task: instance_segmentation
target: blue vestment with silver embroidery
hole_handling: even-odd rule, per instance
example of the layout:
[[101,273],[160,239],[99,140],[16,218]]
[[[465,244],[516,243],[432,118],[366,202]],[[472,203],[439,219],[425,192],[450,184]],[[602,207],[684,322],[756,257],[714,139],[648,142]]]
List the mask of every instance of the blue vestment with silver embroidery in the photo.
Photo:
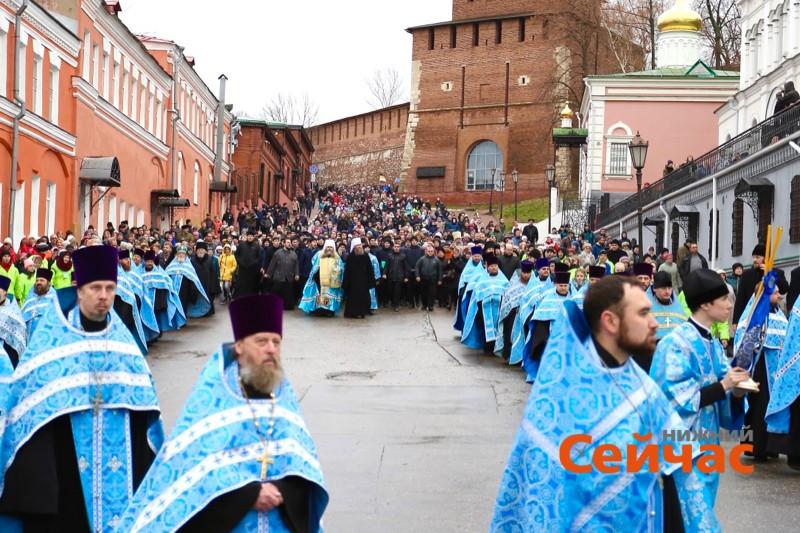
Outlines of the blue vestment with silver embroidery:
[[[700,408],[700,389],[722,379],[731,368],[722,346],[718,340],[704,338],[693,324],[687,321],[676,328],[659,342],[651,364],[650,375],[660,386],[676,411],[680,415],[688,429],[698,432],[708,432],[714,437],[701,442],[707,444],[719,444],[718,434],[721,428],[731,431],[738,431],[742,428],[744,416],[741,406],[733,402],[730,392],[724,400]],[[691,474],[692,482],[687,486],[695,489],[692,495],[685,492],[685,487],[678,486],[678,490],[686,531],[710,532],[720,530],[720,525],[713,511],[719,482],[718,472],[702,473],[695,468]]]
[[[495,346],[495,354],[501,354],[504,347],[504,338],[505,320],[514,309],[519,310],[521,303],[526,299],[527,295],[531,293],[535,290],[536,286],[532,279],[529,279],[528,283],[523,284],[519,277],[519,273],[515,272],[503,295],[501,302],[498,318],[497,333],[497,338]],[[513,345],[513,329],[516,316],[512,324],[512,347]]]
[[172,281],[175,292],[179,294],[182,282],[184,278],[189,279],[199,293],[199,297],[184,310],[185,315],[189,318],[198,318],[206,316],[210,312],[211,306],[210,301],[197,275],[196,271],[188,259],[181,263],[177,258],[170,263],[165,271]]
[[25,350],[27,342],[27,326],[22,313],[19,307],[16,303],[6,299],[0,306],[0,341],[7,343],[20,357]]
[[[381,279],[381,275],[379,263],[376,256],[370,253],[368,253],[373,269],[374,276],[376,281]],[[369,289],[370,297],[370,310],[378,310],[378,305],[376,289],[375,287]]]
[[[497,324],[501,299],[510,282],[500,271],[495,275],[487,274],[474,282],[474,287],[465,319],[461,339],[462,343],[474,349],[482,349],[485,342],[497,341]],[[483,315],[483,330],[475,326],[479,310]]]
[[662,304],[655,295],[652,286],[645,292],[651,303],[651,312],[658,324],[658,328],[656,332],[656,338],[660,340],[681,324],[687,321],[687,317],[683,307],[674,294],[671,296],[669,305]]
[[588,291],[589,283],[585,282],[580,288],[573,292],[573,296],[570,297],[571,301],[575,302],[579,309],[583,310],[583,305],[585,297]]
[[464,320],[469,308],[469,301],[471,298],[471,293],[470,284],[477,278],[487,274],[486,270],[482,262],[475,263],[471,258],[463,269],[459,278],[458,289],[459,299],[456,305],[456,314],[454,324],[454,330],[462,331],[464,327]]
[[[328,501],[315,445],[302,418],[298,401],[288,381],[284,380],[276,392],[275,412],[271,400],[246,400],[240,389],[238,364],[234,361],[232,345],[223,345],[205,367],[169,439],[160,451],[122,519],[121,530],[131,533],[142,531],[175,531],[207,506],[214,498],[253,482],[278,480],[288,476],[300,476],[311,483],[309,527],[311,531],[321,531],[321,518]],[[289,532],[277,509],[265,513],[249,510],[234,532]],[[268,441],[268,452],[274,462],[269,465],[266,480],[261,479],[261,459],[265,450],[260,435],[254,426],[254,411],[262,428],[267,428],[274,419],[274,429]]]
[[[662,507],[663,496],[658,481],[659,473],[651,473],[645,469],[639,473],[626,472],[624,466],[628,445],[637,444],[639,454],[646,444],[659,442],[664,431],[683,428],[682,423],[657,385],[630,359],[619,368],[607,368],[598,355],[582,312],[574,302],[567,302],[559,310],[550,332],[537,379],[532,388],[519,430],[502,478],[489,531],[494,533],[590,531],[660,532],[663,524]],[[573,462],[580,465],[591,465],[592,452],[601,444],[615,444],[622,454],[622,470],[615,474],[601,473],[593,469],[587,474],[571,473],[563,467],[560,457],[560,446],[567,437],[578,434],[591,435],[593,443],[576,445],[570,450]],[[662,462],[659,466],[661,472],[672,473],[677,466]],[[652,441],[638,443],[633,434],[651,435]]]
[[541,282],[537,277],[535,284],[532,278],[529,284],[533,284],[530,291],[521,299],[518,312],[513,325],[512,334],[512,347],[509,360],[509,364],[513,365],[520,364],[523,360],[526,341],[531,318],[539,301],[549,286],[546,282]]
[[[319,302],[316,300],[320,293],[320,288],[314,278],[320,267],[320,260],[322,252],[318,250],[312,258],[312,266],[309,277],[304,287],[300,303],[298,307],[304,312],[309,314],[318,309],[324,309],[336,313],[340,309],[343,299],[343,290],[341,286],[336,288],[331,287],[327,287],[326,292],[323,296],[327,298],[327,303]],[[344,270],[344,262],[338,257],[338,271],[340,285],[343,278]]]
[[27,335],[29,339],[34,332],[39,321],[43,315],[52,311],[58,308],[56,292],[54,289],[50,288],[46,294],[41,296],[35,294],[27,297],[25,303],[21,308],[22,317],[27,327]]
[[767,427],[769,432],[785,434],[790,432],[790,408],[800,395],[800,299],[798,299],[790,313],[785,329],[783,344],[779,351],[770,387],[770,399],[766,414]]
[[[1,445],[5,425],[5,421],[8,396],[8,389],[13,371],[13,367],[10,358],[0,344],[0,445]],[[22,533],[22,525],[19,520],[11,516],[0,514],[0,530],[4,533]],[[0,468],[0,474],[4,470]],[[14,303],[14,307],[19,307]]]
[[154,304],[145,288],[142,275],[133,269],[133,263],[131,270],[126,272],[120,267],[118,267],[118,285],[123,278],[131,282],[127,285],[139,299],[139,311],[146,342],[157,338],[160,334],[159,325],[154,310]]
[[543,290],[540,294],[539,298],[533,313],[531,316],[523,346],[522,366],[527,374],[526,380],[530,383],[535,382],[541,360],[532,358],[533,344],[533,322],[551,322],[561,314],[564,303],[571,298],[570,294],[563,296],[557,293],[555,287],[543,288],[547,286],[542,283]]
[[133,279],[119,274],[116,287],[116,294],[122,301],[130,306],[134,322],[135,330],[134,339],[144,355],[147,353],[147,339],[139,310],[139,303],[141,299],[137,297],[137,292],[134,288],[134,284]]
[[152,271],[144,271],[142,276],[145,292],[151,302],[155,302],[157,290],[163,290],[167,291],[167,309],[156,313],[156,317],[160,331],[162,332],[180,329],[185,325],[187,321],[177,292],[172,284],[171,280],[162,267],[158,266],[154,266]]
[[[81,329],[79,310],[73,309],[66,318],[57,308],[42,317],[10,382],[6,426],[0,450],[0,464],[3,473],[11,466],[18,451],[41,428],[57,417],[69,414],[86,509],[92,531],[113,532],[132,495],[133,487],[130,426],[130,411],[146,412],[148,417],[147,438],[154,453],[160,447],[163,437],[159,408],[152,377],[146,362],[128,329],[113,311],[109,313],[110,320],[107,328],[99,332],[86,332]],[[0,495],[3,489],[4,474],[0,479]]]

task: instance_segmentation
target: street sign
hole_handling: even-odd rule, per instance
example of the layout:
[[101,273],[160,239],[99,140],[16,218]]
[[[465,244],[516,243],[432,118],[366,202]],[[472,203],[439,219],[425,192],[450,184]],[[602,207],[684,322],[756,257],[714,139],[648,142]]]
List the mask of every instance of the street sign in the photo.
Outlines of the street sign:
[[316,181],[316,173],[312,173],[310,176],[310,181],[313,183],[317,182]]
[[319,169],[317,165],[316,164],[312,164],[309,169],[309,172],[312,174],[317,174],[319,171]]

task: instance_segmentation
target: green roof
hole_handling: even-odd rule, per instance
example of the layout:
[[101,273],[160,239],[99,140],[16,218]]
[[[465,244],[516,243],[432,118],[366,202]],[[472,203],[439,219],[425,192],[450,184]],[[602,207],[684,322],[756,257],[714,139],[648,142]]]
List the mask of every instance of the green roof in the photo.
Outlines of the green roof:
[[615,78],[619,79],[636,78],[644,79],[653,78],[725,78],[734,79],[739,78],[740,75],[738,71],[716,69],[710,68],[703,60],[698,60],[695,64],[690,67],[671,67],[659,68],[643,71],[587,76],[594,79],[603,78]]
[[588,137],[588,129],[582,128],[553,128],[553,136],[563,136]]

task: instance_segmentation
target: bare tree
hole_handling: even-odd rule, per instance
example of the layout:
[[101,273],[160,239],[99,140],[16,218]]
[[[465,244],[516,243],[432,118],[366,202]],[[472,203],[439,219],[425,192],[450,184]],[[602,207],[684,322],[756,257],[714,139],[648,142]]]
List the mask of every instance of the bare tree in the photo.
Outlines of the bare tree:
[[621,59],[627,59],[626,51],[623,47],[626,43],[635,45],[646,53],[650,60],[648,68],[656,68],[656,26],[658,17],[667,7],[667,0],[606,0],[603,5],[603,25],[609,34],[609,46],[614,54],[621,56]]
[[740,28],[741,13],[736,0],[697,0],[697,8],[703,20],[702,32],[705,38],[708,49],[707,53],[713,68],[738,68],[740,62],[741,26]]
[[367,85],[372,98],[368,98],[368,103],[376,109],[389,107],[399,102],[404,97],[403,82],[402,77],[396,69],[391,68],[387,68],[383,70],[377,70],[373,73],[372,77],[366,80]]
[[262,110],[262,115],[268,120],[289,124],[295,124],[307,127],[315,124],[318,118],[319,110],[319,106],[305,93],[300,97],[286,93],[279,93],[265,104]]

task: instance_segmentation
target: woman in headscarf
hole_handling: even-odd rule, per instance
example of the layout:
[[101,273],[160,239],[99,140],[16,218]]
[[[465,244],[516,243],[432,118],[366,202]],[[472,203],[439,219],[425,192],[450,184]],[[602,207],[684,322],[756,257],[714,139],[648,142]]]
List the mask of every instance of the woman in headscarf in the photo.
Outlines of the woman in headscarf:
[[323,250],[315,254],[312,260],[312,266],[309,278],[304,288],[299,308],[306,313],[324,316],[334,316],[341,306],[343,294],[342,285],[344,270],[344,264],[336,250],[335,240],[329,239],[324,242]]

